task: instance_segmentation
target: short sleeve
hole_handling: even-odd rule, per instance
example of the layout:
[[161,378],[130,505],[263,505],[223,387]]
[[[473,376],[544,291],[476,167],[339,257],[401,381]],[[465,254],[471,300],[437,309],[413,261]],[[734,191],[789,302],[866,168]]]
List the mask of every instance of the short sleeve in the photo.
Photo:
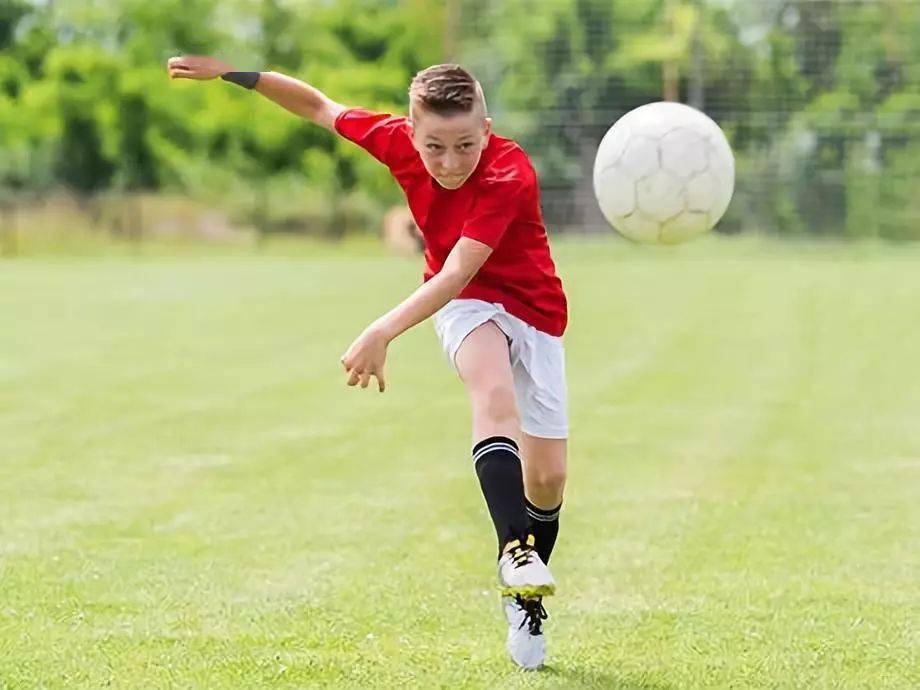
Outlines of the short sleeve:
[[518,215],[522,200],[528,189],[528,180],[516,174],[500,176],[493,176],[481,182],[473,208],[462,228],[461,235],[481,242],[494,249],[498,246],[506,231]]
[[391,168],[406,156],[414,152],[408,130],[408,120],[404,117],[398,117],[383,113],[377,113],[364,109],[354,108],[343,111],[336,119],[334,124],[336,132],[366,150],[379,161]]

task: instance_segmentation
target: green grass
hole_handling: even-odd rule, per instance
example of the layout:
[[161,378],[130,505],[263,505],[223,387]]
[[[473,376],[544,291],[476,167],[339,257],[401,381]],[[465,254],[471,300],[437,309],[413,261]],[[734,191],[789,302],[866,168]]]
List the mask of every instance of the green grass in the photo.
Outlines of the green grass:
[[706,241],[676,250],[635,249],[616,242],[559,242],[557,253],[574,312],[567,343],[572,418],[571,475],[554,570],[561,588],[549,605],[550,668],[530,675],[513,670],[506,658],[494,585],[493,536],[469,461],[469,418],[464,393],[444,361],[429,324],[408,334],[391,348],[386,395],[346,389],[337,358],[363,325],[417,284],[417,265],[357,251],[306,256],[174,256],[29,259],[0,262],[0,688],[316,687],[905,688],[920,686],[920,253],[916,249]]

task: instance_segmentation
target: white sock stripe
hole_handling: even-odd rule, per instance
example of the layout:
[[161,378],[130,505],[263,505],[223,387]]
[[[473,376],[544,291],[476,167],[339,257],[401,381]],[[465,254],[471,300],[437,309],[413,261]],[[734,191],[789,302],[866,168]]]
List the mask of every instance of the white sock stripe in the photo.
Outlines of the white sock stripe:
[[527,513],[532,519],[543,522],[551,522],[557,520],[560,513],[560,509],[555,510],[553,513],[549,514],[539,513],[528,507],[526,509]]
[[517,448],[509,443],[499,442],[494,442],[476,451],[472,458],[474,462],[487,453],[499,450],[505,450],[511,452],[517,457],[519,457]]
[[498,447],[510,450],[516,454],[519,452],[516,446],[510,443],[503,441],[497,441],[489,444],[481,448],[477,451],[474,451],[476,455],[489,451]]
[[519,458],[519,456],[512,448],[509,447],[505,448],[492,448],[484,451],[473,456],[473,461],[474,463],[486,455],[493,451],[506,450],[512,453],[515,457]]

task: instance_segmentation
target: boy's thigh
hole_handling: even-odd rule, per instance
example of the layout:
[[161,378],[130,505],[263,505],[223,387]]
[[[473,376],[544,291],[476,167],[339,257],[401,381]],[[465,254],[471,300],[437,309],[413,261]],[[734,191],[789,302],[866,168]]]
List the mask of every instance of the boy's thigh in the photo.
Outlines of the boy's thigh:
[[461,347],[473,331],[492,320],[498,312],[495,305],[480,300],[468,299],[456,299],[451,301],[435,314],[433,321],[436,333],[446,356],[456,370],[457,364],[456,357]]
[[536,438],[564,439],[568,436],[567,396],[565,376],[565,357],[561,339],[541,332],[509,314],[499,306],[478,300],[461,299],[450,302],[435,316],[435,327],[443,348],[473,399],[482,398],[482,394],[511,391],[521,420],[521,431]]
[[455,359],[457,371],[467,391],[472,409],[472,422],[474,442],[497,436],[519,439],[520,420],[516,398],[508,343],[504,334],[494,322],[489,321],[476,327],[464,340],[458,349]]
[[492,321],[487,321],[475,327],[463,338],[454,355],[454,363],[459,376],[470,392],[483,391],[498,388],[506,389],[511,395],[515,389],[508,340],[503,331]]

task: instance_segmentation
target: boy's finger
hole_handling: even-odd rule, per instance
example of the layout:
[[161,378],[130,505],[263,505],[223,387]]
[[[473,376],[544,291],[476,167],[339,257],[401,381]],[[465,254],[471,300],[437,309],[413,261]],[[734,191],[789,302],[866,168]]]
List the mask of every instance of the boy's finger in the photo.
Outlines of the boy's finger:
[[384,377],[382,372],[378,372],[376,376],[377,377],[379,392],[382,393],[385,391],[386,386]]
[[347,385],[354,386],[358,383],[360,376],[359,372],[355,369],[351,370],[347,381]]
[[371,377],[371,372],[363,372],[360,377],[360,384],[362,389],[366,389],[370,383]]

